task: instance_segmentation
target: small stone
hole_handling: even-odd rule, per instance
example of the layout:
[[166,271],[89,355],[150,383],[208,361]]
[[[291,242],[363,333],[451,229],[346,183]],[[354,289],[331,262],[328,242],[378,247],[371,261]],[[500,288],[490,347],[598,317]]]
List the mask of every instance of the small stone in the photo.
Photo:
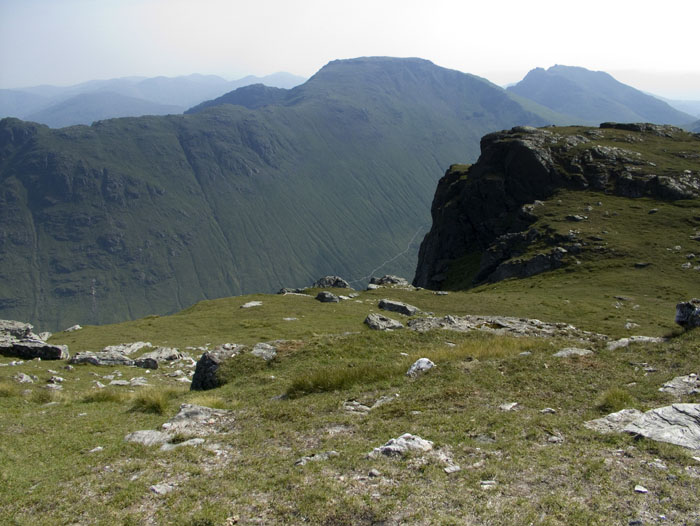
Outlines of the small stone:
[[450,474],[457,472],[461,470],[461,467],[457,465],[453,464],[444,468],[445,473]]
[[166,495],[174,490],[174,486],[171,484],[158,484],[150,486],[149,490],[158,495]]
[[306,456],[302,457],[296,461],[294,465],[303,466],[309,462],[322,461],[328,460],[330,458],[340,456],[336,451],[329,451],[322,453],[318,454],[314,454],[310,456]]
[[103,451],[104,448],[101,446],[97,446],[89,451],[89,453],[94,453]]
[[241,308],[246,308],[244,309],[255,307],[262,306],[262,301],[251,301],[241,305],[240,309]]
[[558,444],[563,443],[564,441],[563,437],[555,435],[550,435],[547,440],[549,443]]
[[376,478],[381,476],[381,471],[380,473],[377,469],[373,469],[369,471],[368,476],[372,478]]
[[494,480],[484,480],[480,481],[480,487],[483,489],[490,489],[494,488],[497,484],[498,483]]
[[636,485],[633,491],[644,494],[648,493],[648,489],[643,486],[639,485]]
[[72,332],[83,329],[81,328],[83,327],[77,324],[76,324],[64,330],[64,332]]
[[397,438],[389,440],[386,444],[374,449],[368,456],[375,457],[381,455],[392,457],[399,457],[404,455],[410,451],[414,451],[425,452],[433,449],[433,442],[425,440],[418,436],[406,433]]
[[52,376],[48,381],[49,383],[56,384],[64,382],[64,378],[59,376]]
[[654,214],[658,212],[658,209],[656,208],[652,208],[654,209],[650,209],[648,213],[650,214]]
[[532,354],[533,353],[529,351],[519,352],[519,356],[531,356]]
[[421,358],[414,362],[406,373],[406,376],[413,377],[414,378],[423,374],[434,367],[436,366],[432,361],[427,358]]
[[548,407],[541,410],[540,409],[540,413],[545,414],[555,414],[556,412],[556,410],[552,408]]
[[518,404],[517,402],[513,402],[509,403],[505,403],[500,405],[499,408],[501,411],[506,411],[506,412],[514,410]]
[[12,378],[19,383],[33,383],[33,382],[32,378],[28,375],[24,373],[18,373]]
[[593,351],[588,349],[572,348],[565,348],[553,354],[554,357],[566,357],[581,356],[585,356],[593,354]]

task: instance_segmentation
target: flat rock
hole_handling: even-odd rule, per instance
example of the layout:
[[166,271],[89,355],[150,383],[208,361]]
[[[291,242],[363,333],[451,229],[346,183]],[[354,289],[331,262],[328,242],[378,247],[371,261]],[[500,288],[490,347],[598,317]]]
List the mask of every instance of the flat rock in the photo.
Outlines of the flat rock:
[[315,298],[315,299],[323,303],[338,303],[340,300],[338,296],[327,291],[320,291]]
[[682,376],[676,377],[662,386],[658,391],[669,393],[677,397],[687,396],[696,394],[700,394],[700,379],[697,374],[692,373],[686,376]]
[[407,376],[415,378],[425,373],[436,366],[432,361],[427,358],[421,358],[414,362],[411,366],[406,373],[406,377]]
[[78,353],[68,361],[72,364],[90,364],[100,366],[134,366],[134,361],[120,352],[114,351],[102,351],[98,352],[84,351]]
[[312,288],[351,288],[348,282],[341,278],[337,276],[326,276],[313,283]]
[[102,350],[105,352],[118,352],[127,356],[139,351],[146,347],[152,347],[152,344],[149,342],[144,342],[140,341],[138,342],[126,343],[114,345],[107,346]]
[[644,415],[641,411],[634,409],[623,409],[623,410],[613,413],[601,418],[585,422],[584,427],[604,434],[616,432],[622,432],[625,427],[639,418]]
[[409,282],[404,278],[398,276],[392,275],[387,274],[379,278],[373,277],[371,278],[369,283],[374,285],[383,286],[398,286],[405,287],[410,286]]
[[613,341],[606,343],[607,350],[616,350],[620,348],[624,348],[628,346],[633,343],[663,343],[667,341],[665,338],[660,337],[638,336],[632,336]]
[[393,330],[400,329],[404,328],[403,324],[398,321],[388,317],[382,315],[377,313],[370,313],[363,322],[367,325],[372,329],[377,330]]
[[625,426],[623,431],[629,433],[643,436],[652,440],[669,443],[696,450],[700,450],[700,404],[680,403],[647,411],[639,418]]
[[378,307],[381,309],[399,313],[408,316],[414,316],[420,312],[418,308],[409,304],[392,300],[387,299],[383,299],[379,301]]
[[556,357],[565,358],[563,357],[583,356],[592,355],[593,351],[588,349],[574,348],[564,348],[553,354],[552,356]]
[[63,345],[54,345],[48,344],[37,335],[32,332],[33,326],[29,324],[12,320],[0,320],[0,355],[23,358],[29,360],[37,358],[44,360],[60,360],[69,358],[68,347]]
[[371,457],[377,457],[381,455],[392,457],[400,457],[410,452],[426,452],[432,450],[434,443],[431,441],[425,440],[418,436],[407,433],[397,438],[392,438],[384,445],[374,449],[369,455]]

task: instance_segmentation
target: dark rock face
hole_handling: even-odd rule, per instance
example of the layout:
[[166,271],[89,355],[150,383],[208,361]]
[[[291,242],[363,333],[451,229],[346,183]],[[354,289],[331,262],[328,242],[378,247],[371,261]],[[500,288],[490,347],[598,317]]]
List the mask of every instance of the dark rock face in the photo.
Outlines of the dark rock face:
[[[583,129],[579,132],[559,132],[556,128],[542,129],[521,126],[484,136],[481,141],[481,156],[473,166],[453,165],[438,183],[431,210],[433,225],[421,244],[413,285],[433,289],[441,289],[452,262],[471,254],[477,255],[478,269],[473,278],[474,283],[529,276],[566,265],[566,251],[575,253],[576,247],[557,239],[542,240],[539,233],[529,228],[536,218],[532,211],[559,189],[602,191],[625,197],[651,197],[664,200],[692,198],[700,194],[700,178],[687,171],[672,177],[654,173],[656,165],[644,159],[641,153],[614,146],[596,144],[605,132],[598,129]],[[630,131],[629,141],[643,141],[645,134],[667,137],[686,133],[678,128],[649,124],[622,124],[608,123],[600,128]],[[536,239],[552,246],[552,250],[527,260],[516,261]],[[586,220],[583,215],[575,220]]]
[[196,365],[195,371],[190,388],[192,390],[208,390],[213,389],[222,385],[217,376],[217,372],[221,364],[226,360],[234,357],[240,353],[240,346],[232,345],[222,346],[212,351],[205,352],[200,358]]
[[340,300],[338,296],[329,292],[325,291],[320,291],[315,298],[315,299],[323,303],[338,303]]
[[676,310],[675,322],[684,328],[688,329],[696,327],[700,327],[700,298],[695,298],[685,302],[677,303]]
[[55,360],[68,359],[69,355],[67,346],[61,345],[52,345],[45,342],[38,336],[32,332],[33,326],[29,324],[11,320],[0,320],[0,354],[27,359],[39,358],[43,360]]

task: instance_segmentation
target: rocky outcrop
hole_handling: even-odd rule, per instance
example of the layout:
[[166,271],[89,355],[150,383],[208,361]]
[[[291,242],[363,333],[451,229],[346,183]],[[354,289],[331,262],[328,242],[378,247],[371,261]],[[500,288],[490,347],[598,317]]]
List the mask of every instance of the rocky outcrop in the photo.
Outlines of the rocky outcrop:
[[341,300],[338,296],[327,291],[320,291],[315,298],[315,299],[323,303],[337,303]]
[[406,287],[410,285],[408,281],[401,277],[387,274],[379,278],[373,277],[370,280],[370,284],[374,285],[383,286],[391,286]]
[[68,347],[63,345],[52,345],[45,342],[37,335],[32,332],[33,326],[26,323],[10,320],[0,320],[0,355],[16,357],[27,359],[39,358],[43,360],[54,360],[69,359]]
[[220,366],[226,360],[232,358],[241,352],[243,346],[232,344],[224,344],[211,351],[207,351],[201,356],[196,365],[194,374],[190,388],[192,390],[206,390],[213,389],[222,385],[217,373]]
[[312,286],[312,288],[351,288],[348,282],[341,278],[337,276],[326,276],[316,281]]
[[640,435],[653,440],[674,444],[691,449],[700,450],[700,404],[676,404],[648,411],[644,415],[625,426],[623,431],[631,434]]
[[676,310],[675,322],[679,325],[687,329],[690,329],[696,327],[700,327],[700,299],[695,298],[685,302],[677,303]]
[[102,351],[98,352],[84,351],[78,353],[69,360],[70,364],[90,364],[100,366],[133,366],[135,362],[122,353],[117,351]]
[[403,324],[398,321],[388,317],[382,315],[377,313],[370,313],[363,322],[370,328],[376,330],[390,330],[401,329],[404,327]]
[[[692,136],[676,127],[644,124],[608,124],[602,129],[561,130],[556,128],[540,129],[521,127],[484,136],[481,141],[481,154],[474,166],[453,165],[439,181],[431,209],[433,225],[421,244],[414,285],[439,290],[445,282],[455,262],[472,261],[467,266],[475,270],[466,278],[475,284],[515,277],[526,277],[565,266],[579,247],[575,241],[531,229],[536,217],[534,212],[559,189],[600,191],[626,197],[651,197],[662,200],[686,199],[700,195],[700,175],[688,169],[675,174],[658,173],[657,165],[633,149],[602,145],[599,140],[607,133],[627,132],[630,143],[645,141],[645,135],[662,136],[670,141],[679,136],[688,141]],[[535,242],[546,247],[534,253],[531,248]],[[576,219],[585,220],[584,215],[577,215]]]

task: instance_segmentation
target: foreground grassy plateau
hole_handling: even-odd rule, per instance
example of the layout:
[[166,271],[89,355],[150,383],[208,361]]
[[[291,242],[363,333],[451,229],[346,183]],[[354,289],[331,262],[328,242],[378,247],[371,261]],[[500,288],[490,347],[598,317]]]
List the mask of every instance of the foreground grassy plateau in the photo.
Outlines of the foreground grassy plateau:
[[[622,264],[618,285],[595,287],[562,269],[549,274],[546,286],[537,276],[440,296],[428,290],[378,289],[339,303],[324,304],[304,295],[257,295],[202,302],[179,314],[56,334],[50,342],[68,344],[72,353],[140,339],[179,349],[196,360],[203,350],[226,342],[245,344],[284,339],[270,363],[245,353],[229,361],[221,372],[228,383],[212,391],[192,392],[184,381],[193,365],[185,360],[151,371],[130,367],[66,366],[66,362],[33,361],[0,367],[0,521],[4,524],[148,524],[199,525],[266,524],[664,524],[700,524],[700,464],[698,452],[625,434],[599,434],[584,427],[584,422],[626,407],[647,410],[678,401],[658,388],[676,376],[699,372],[700,331],[682,332],[672,326],[675,302],[669,283],[685,288],[688,274],[678,269],[678,279],[642,283]],[[615,338],[637,334],[669,337],[665,343],[637,343],[611,352],[604,340],[584,341],[562,338],[519,338],[486,332],[412,331],[373,332],[362,322],[383,297],[403,301],[435,315],[506,314],[568,323]],[[124,441],[128,432],[160,428],[185,402],[232,411],[232,423],[199,445],[166,450]],[[373,449],[407,432],[434,442],[434,450],[396,458],[367,456]],[[404,375],[412,363],[423,356],[431,359],[437,366],[416,379]],[[570,358],[552,357],[558,349],[574,346],[594,350],[592,355]],[[97,386],[96,382],[143,377],[148,386]],[[57,374],[64,378],[60,392],[45,389],[46,381]],[[33,384],[18,384],[12,377],[20,372],[37,377]],[[300,458],[314,455],[322,460],[296,464]],[[639,326],[632,331],[624,327],[630,318]],[[258,307],[240,308],[249,301],[262,301]],[[2,365],[16,361],[3,356]]]

